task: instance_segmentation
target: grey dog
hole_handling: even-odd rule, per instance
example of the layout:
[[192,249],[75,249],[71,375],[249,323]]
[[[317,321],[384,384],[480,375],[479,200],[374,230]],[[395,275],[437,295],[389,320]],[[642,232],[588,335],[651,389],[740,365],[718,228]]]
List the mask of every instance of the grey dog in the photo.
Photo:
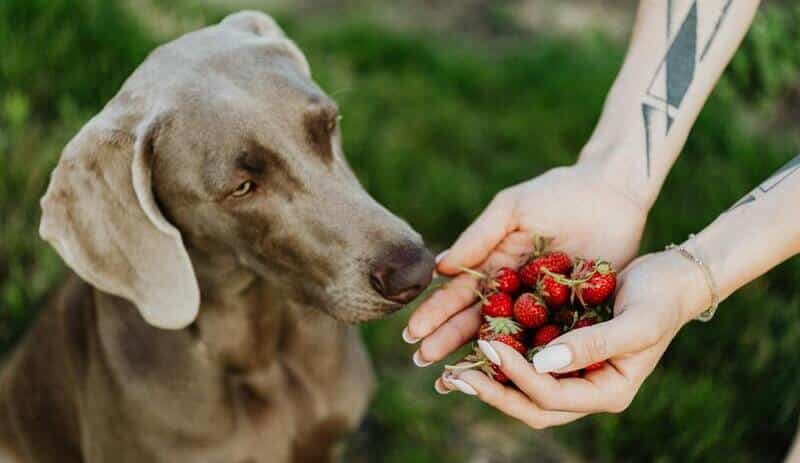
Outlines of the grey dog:
[[244,11],[155,49],[115,96],[66,146],[43,200],[40,232],[74,272],[6,363],[0,379],[0,461],[20,463],[132,462],[207,463],[322,462],[334,459],[336,443],[357,426],[366,409],[374,382],[370,364],[354,323],[385,316],[416,297],[430,282],[434,261],[417,233],[367,195],[349,168],[342,152],[336,104],[313,82],[306,58],[268,15]]

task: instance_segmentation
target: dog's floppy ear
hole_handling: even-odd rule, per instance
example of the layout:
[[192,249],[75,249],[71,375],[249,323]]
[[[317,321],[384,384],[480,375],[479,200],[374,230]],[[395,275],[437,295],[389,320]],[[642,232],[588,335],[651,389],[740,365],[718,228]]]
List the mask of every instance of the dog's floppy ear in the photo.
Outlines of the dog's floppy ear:
[[164,218],[157,205],[151,185],[151,164],[159,134],[168,123],[165,117],[157,117],[145,124],[134,134],[111,127],[100,116],[90,121],[67,146],[52,176],[47,192],[40,202],[43,212],[39,235],[52,244],[67,264],[81,277],[101,290],[131,300],[148,323],[160,328],[177,329],[185,327],[195,319],[199,308],[200,294],[193,268],[179,231]]
[[253,10],[243,10],[226,16],[219,24],[229,26],[264,37],[273,38],[286,38],[283,31],[274,19],[265,13]]
[[289,39],[281,28],[272,17],[262,12],[253,10],[244,10],[229,15],[220,22],[220,26],[230,27],[243,32],[250,33],[268,40],[275,43],[280,43],[297,61],[300,65],[303,73],[309,77],[311,74],[309,64],[305,56],[293,41]]

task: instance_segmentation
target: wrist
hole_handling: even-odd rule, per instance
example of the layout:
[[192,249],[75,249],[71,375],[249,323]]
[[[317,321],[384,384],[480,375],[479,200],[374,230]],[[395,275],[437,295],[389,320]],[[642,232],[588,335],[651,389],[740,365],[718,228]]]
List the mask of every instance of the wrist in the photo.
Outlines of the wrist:
[[[695,319],[712,305],[714,291],[707,281],[704,271],[698,263],[683,255],[676,249],[663,251],[662,255],[670,270],[666,273],[670,276],[672,285],[676,290],[678,298],[678,307],[682,325]],[[694,254],[695,250],[685,244],[686,249]]]
[[577,169],[582,170],[590,177],[600,181],[614,191],[625,198],[637,208],[646,216],[653,204],[660,188],[661,181],[652,182],[648,179],[641,167],[634,159],[631,154],[636,152],[635,144],[624,140],[606,141],[593,138],[583,149],[575,165]]

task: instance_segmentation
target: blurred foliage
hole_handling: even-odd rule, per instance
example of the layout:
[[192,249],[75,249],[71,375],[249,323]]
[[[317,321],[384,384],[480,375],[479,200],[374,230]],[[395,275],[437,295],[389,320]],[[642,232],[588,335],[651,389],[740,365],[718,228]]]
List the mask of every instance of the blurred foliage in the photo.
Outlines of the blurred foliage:
[[800,6],[793,5],[781,8],[763,8],[757,21],[755,21],[740,51],[732,61],[728,74],[741,96],[748,100],[768,104],[784,90],[788,84],[797,82],[797,76],[800,71],[800,43],[797,39],[800,35]]
[[[624,45],[600,36],[527,38],[519,32],[500,49],[478,46],[463,37],[433,39],[424,32],[399,31],[357,17],[297,17],[287,13],[278,19],[308,55],[316,78],[341,104],[346,153],[367,190],[417,228],[436,249],[452,241],[498,190],[574,159],[593,128],[606,93],[621,62]],[[65,270],[56,255],[38,237],[38,201],[62,146],[106,102],[157,41],[143,19],[118,2],[107,0],[3,0],[0,9],[0,151],[0,348],[7,349],[25,328]],[[800,264],[795,259],[732,296],[711,325],[691,324],[680,334],[629,410],[617,416],[596,416],[558,430],[558,436],[588,457],[605,461],[776,461],[784,454],[794,434],[800,382],[792,366],[800,363],[800,323],[797,319]],[[800,7],[788,6],[763,10],[728,72],[707,104],[650,217],[642,250],[656,250],[701,228],[790,157],[789,134],[757,132],[748,121],[769,113],[790,85],[797,85],[800,66]],[[364,331],[381,383],[366,429],[368,439],[356,439],[353,461],[467,461],[470,453],[468,430],[479,422],[508,427],[510,421],[462,396],[436,397],[431,386],[437,370],[410,368],[410,349],[398,340],[407,314],[365,326]],[[159,0],[158,6],[168,13],[200,15],[202,23],[217,21],[225,7],[183,7]]]

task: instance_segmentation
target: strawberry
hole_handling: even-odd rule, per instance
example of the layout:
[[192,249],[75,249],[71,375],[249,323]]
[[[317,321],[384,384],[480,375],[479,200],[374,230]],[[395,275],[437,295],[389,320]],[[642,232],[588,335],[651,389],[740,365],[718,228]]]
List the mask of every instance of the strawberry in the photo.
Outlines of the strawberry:
[[496,381],[503,384],[510,382],[510,380],[505,374],[499,367],[495,365],[491,365],[490,373],[492,378]]
[[555,313],[553,317],[553,321],[570,329],[575,324],[578,317],[578,312],[567,308],[563,308]]
[[512,311],[513,301],[511,295],[501,292],[496,292],[481,297],[483,301],[482,312],[485,316],[494,317],[512,317]]
[[600,361],[602,362],[598,362],[588,365],[583,369],[587,372],[595,371],[600,369],[604,367],[606,363],[605,361]]
[[545,302],[550,309],[557,309],[564,306],[569,301],[571,293],[569,286],[558,281],[550,275],[546,275],[540,279],[537,288]]
[[524,328],[535,328],[546,323],[548,318],[548,311],[546,307],[539,297],[532,293],[524,293],[516,299],[513,308],[513,315],[515,320]]
[[569,256],[563,252],[557,251],[544,254],[531,260],[520,268],[519,273],[520,278],[524,284],[534,288],[541,275],[543,267],[554,273],[565,275],[569,273],[572,268],[572,262]]
[[537,347],[540,346],[546,345],[561,334],[561,330],[559,326],[552,324],[548,324],[539,328],[535,333],[533,339],[533,345]]
[[500,334],[502,335],[497,335],[491,340],[503,343],[508,345],[520,353],[524,355],[527,351],[526,346],[512,335],[504,334]]
[[584,316],[575,322],[573,329],[577,329],[590,326],[595,324],[597,319],[593,316]]
[[508,267],[504,267],[499,269],[490,283],[490,286],[503,293],[512,294],[516,293],[519,289],[521,284],[519,275],[516,271]]
[[578,280],[586,280],[579,283],[575,289],[575,294],[584,306],[590,306],[599,305],[606,301],[613,293],[616,287],[616,273],[608,262],[600,261],[596,263],[592,261],[585,261],[576,267],[577,275],[573,275],[573,279]]

